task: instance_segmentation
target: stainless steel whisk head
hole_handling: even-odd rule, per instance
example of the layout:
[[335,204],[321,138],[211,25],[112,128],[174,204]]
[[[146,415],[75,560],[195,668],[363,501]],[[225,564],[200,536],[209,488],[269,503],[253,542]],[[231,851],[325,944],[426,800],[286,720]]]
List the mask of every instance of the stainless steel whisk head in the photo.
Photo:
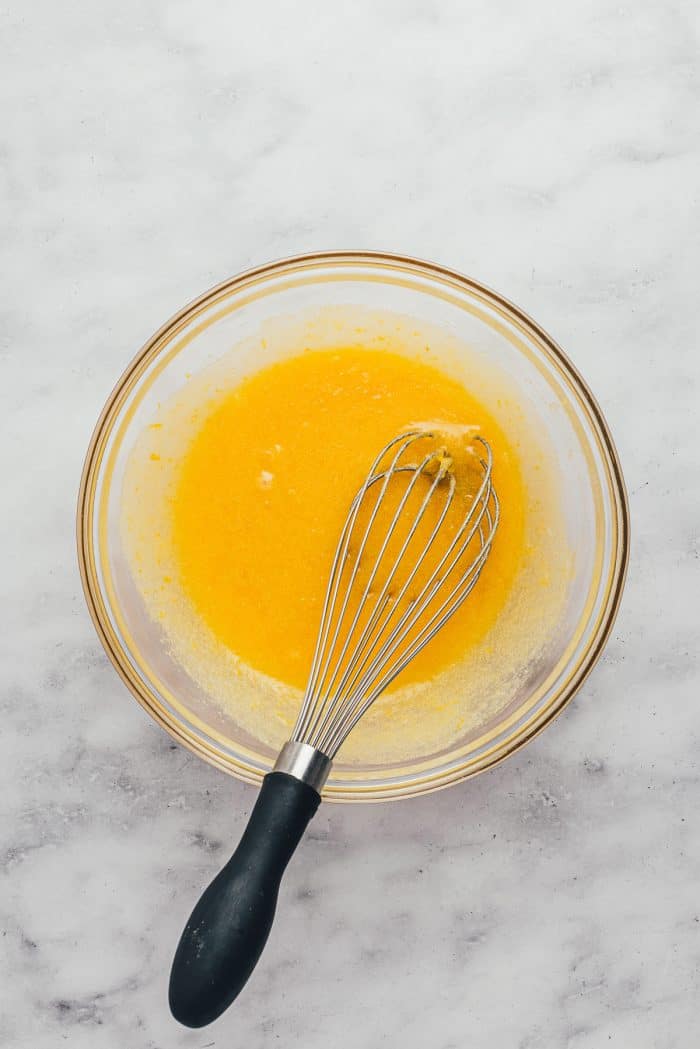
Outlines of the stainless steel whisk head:
[[352,503],[337,546],[328,581],[317,643],[301,709],[291,738],[293,743],[304,744],[332,760],[347,736],[378,697],[456,612],[476,583],[489,554],[499,521],[499,504],[492,480],[492,452],[486,440],[476,436],[472,446],[481,476],[462,520],[445,543],[444,533],[458,485],[446,447],[435,445],[436,434],[417,430],[394,438],[381,450]]

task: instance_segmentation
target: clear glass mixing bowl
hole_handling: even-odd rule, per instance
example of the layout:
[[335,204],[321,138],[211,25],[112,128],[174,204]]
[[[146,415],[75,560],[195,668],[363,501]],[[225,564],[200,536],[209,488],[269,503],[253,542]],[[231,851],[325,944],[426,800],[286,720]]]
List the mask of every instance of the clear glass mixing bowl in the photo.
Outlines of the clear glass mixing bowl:
[[246,732],[175,662],[158,627],[147,616],[129,573],[119,535],[121,484],[129,451],[157,408],[188,380],[272,319],[324,307],[358,307],[393,311],[449,332],[510,374],[559,456],[560,495],[569,541],[576,552],[576,572],[569,588],[560,637],[504,709],[487,724],[437,753],[389,766],[335,766],[323,795],[332,800],[378,800],[419,794],[458,782],[495,764],[527,742],[560,712],[587,676],[603,648],[620,601],[628,554],[628,508],[620,466],[607,425],[590,391],[561,350],[546,333],[516,307],[478,283],[448,269],[406,257],[363,252],[326,252],[280,261],[246,272],[212,289],[173,317],[151,338],[123,373],[100,416],[86,457],[78,505],[78,548],[81,573],[88,606],[105,650],[134,696],[171,735],[207,761],[249,782],[258,782],[274,763],[275,753]]

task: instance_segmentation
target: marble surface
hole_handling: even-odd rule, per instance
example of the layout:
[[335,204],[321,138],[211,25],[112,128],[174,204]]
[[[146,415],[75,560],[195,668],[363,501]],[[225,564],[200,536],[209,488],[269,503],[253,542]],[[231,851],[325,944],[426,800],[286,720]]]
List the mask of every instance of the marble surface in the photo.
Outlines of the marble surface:
[[[613,5],[604,0],[543,3],[375,0],[338,4],[135,2],[10,2],[0,12],[3,57],[1,413],[2,549],[0,801],[0,1045],[17,1049],[206,1049],[210,1047],[513,1047],[519,1049],[685,1049],[694,1043],[700,1003],[700,731],[698,654],[700,353],[698,349],[700,24],[696,0]],[[147,336],[184,301],[243,267],[302,250],[345,246],[405,251],[452,265],[501,290],[535,316],[567,349],[596,392],[613,428],[629,485],[634,532],[628,587],[614,634],[596,671],[566,713],[528,748],[493,772],[450,791],[402,805],[322,808],[286,881],[279,917],[266,957],[237,1006],[212,1028],[190,1033],[169,1018],[164,993],[172,949],[194,897],[237,840],[255,793],[187,755],[145,716],[109,667],[85,610],[76,566],[73,515],[82,457],[101,404],[122,367]]]

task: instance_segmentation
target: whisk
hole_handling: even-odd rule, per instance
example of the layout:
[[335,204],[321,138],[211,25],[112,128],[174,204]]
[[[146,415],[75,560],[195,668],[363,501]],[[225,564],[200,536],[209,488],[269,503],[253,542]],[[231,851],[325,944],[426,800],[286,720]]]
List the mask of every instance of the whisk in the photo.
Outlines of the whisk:
[[473,590],[489,554],[499,521],[499,503],[492,481],[492,452],[484,438],[475,436],[471,445],[477,480],[460,517],[455,521],[457,480],[450,455],[431,431],[415,430],[396,437],[381,450],[351,504],[332,562],[309,678],[295,727],[264,782],[239,846],[195,906],[177,947],[170,978],[169,999],[173,1016],[188,1027],[202,1027],[220,1015],[238,995],[258,961],[272,925],[281,877],[319,803],[333,761],[344,740],[379,696],[446,623]]

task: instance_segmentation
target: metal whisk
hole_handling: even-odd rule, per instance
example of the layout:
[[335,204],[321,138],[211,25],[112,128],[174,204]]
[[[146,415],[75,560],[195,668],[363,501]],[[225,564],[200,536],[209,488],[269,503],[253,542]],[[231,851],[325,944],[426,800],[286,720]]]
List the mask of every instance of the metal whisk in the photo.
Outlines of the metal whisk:
[[170,1007],[176,1019],[196,1028],[212,1021],[235,999],[249,977],[266,942],[273,919],[281,876],[321,800],[320,794],[338,749],[375,700],[441,629],[472,591],[489,554],[499,521],[499,503],[492,481],[492,452],[485,439],[475,436],[472,450],[478,477],[461,518],[455,520],[457,481],[447,448],[435,444],[435,434],[417,430],[396,437],[381,450],[351,505],[333,559],[309,679],[291,739],[283,746],[272,772],[267,775],[238,849],[198,902],[184,930],[175,955],[170,982]]

